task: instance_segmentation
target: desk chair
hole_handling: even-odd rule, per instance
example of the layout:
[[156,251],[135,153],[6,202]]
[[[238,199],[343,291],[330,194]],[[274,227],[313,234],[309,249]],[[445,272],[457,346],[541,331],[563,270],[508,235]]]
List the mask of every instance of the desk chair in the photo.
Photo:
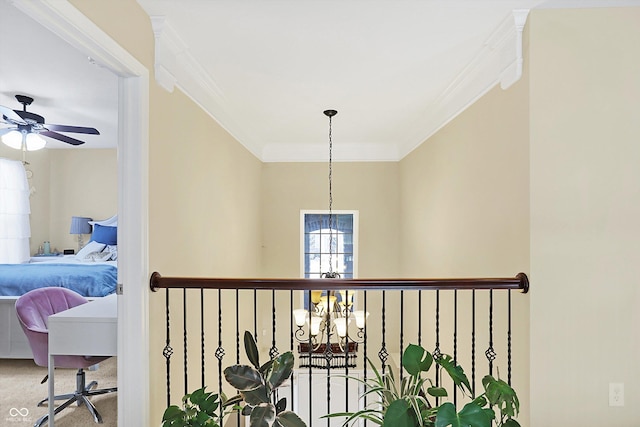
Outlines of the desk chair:
[[[65,288],[55,287],[47,287],[30,291],[18,298],[15,305],[18,318],[30,345],[35,363],[40,366],[48,367],[48,316],[71,308],[86,303],[86,299],[75,292]],[[64,403],[55,408],[55,414],[74,403],[85,406],[91,413],[96,423],[102,423],[102,418],[88,397],[117,391],[117,388],[95,389],[97,382],[93,381],[85,386],[85,374],[84,369],[94,365],[109,357],[73,356],[54,356],[54,364],[56,368],[74,368],[78,369],[76,376],[76,388],[75,392],[54,397],[56,401],[66,399]],[[48,414],[40,418],[33,427],[41,427],[48,419]],[[39,402],[38,407],[48,401],[48,397]]]

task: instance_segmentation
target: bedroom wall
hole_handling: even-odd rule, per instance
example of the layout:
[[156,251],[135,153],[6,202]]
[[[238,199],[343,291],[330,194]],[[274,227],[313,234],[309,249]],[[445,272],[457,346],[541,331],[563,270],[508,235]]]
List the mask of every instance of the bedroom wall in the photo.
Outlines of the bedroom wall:
[[[51,243],[52,251],[54,247],[61,251],[66,248],[77,250],[77,236],[69,234],[70,225],[72,216],[84,216],[99,220],[108,218],[117,213],[117,150],[113,149],[66,149],[50,150],[50,187],[49,232],[48,239]],[[83,242],[87,244],[91,235],[83,235]]]
[[[400,255],[402,275],[406,277],[513,277],[520,272],[529,273],[529,179],[528,74],[525,69],[523,77],[506,91],[496,86],[400,162],[401,223],[401,240]],[[529,426],[529,296],[513,293],[513,383],[522,404],[519,419],[522,426]],[[471,299],[466,293],[459,293],[458,353],[460,362],[468,374],[471,369],[470,350]],[[505,313],[506,299],[505,293],[495,294],[495,335],[502,334],[495,342],[498,355],[496,362],[502,379],[507,378]],[[442,323],[441,328],[442,352],[453,354],[452,327],[444,323],[453,316],[452,295],[441,292]],[[434,327],[432,314],[435,307],[433,295],[424,295],[423,328],[426,332],[427,348],[433,349],[433,337],[428,336]],[[485,351],[489,338],[478,327],[476,358],[479,369],[486,369]],[[488,325],[486,311],[479,308],[488,306],[487,293],[477,292],[477,325]],[[415,328],[417,324],[404,320]],[[533,425],[557,425],[551,423]],[[527,38],[525,33],[525,56]]]
[[[640,340],[638,335],[640,296],[638,279],[640,273],[638,236],[640,232],[640,143],[640,61],[638,57],[640,8],[624,8],[569,10],[535,10],[530,17],[531,45],[530,86],[531,114],[531,415],[532,425],[637,426],[640,419]],[[620,382],[625,384],[625,407],[608,407],[609,382]]]

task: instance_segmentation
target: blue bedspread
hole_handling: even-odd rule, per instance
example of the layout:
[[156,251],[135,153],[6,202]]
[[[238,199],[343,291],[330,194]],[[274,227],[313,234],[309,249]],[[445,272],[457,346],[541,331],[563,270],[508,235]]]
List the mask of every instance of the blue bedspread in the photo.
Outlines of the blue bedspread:
[[115,292],[117,280],[117,268],[111,265],[101,264],[65,264],[43,263],[29,263],[27,264],[0,264],[0,296],[19,296],[33,289],[45,287],[62,287],[70,289],[86,297],[101,297]]

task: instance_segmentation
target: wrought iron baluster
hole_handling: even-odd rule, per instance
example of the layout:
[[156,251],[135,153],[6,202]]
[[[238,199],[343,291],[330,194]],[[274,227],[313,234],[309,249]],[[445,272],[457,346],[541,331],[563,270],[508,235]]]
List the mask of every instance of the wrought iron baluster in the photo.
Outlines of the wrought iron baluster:
[[[436,301],[435,324],[435,340],[436,338],[435,347],[433,353],[434,359],[439,359],[441,356],[440,343],[439,339],[440,333],[440,291],[436,289]],[[440,372],[439,365],[435,365],[435,379],[436,387],[440,386]],[[436,397],[436,405],[439,405],[440,399],[439,397]]]
[[489,363],[489,375],[493,375],[493,362],[496,358],[496,354],[495,350],[493,346],[493,290],[489,290],[489,346],[485,352],[485,355]]
[[[453,355],[453,359],[457,365],[457,330],[458,316],[457,312],[458,306],[458,299],[457,290],[454,290],[454,319],[453,342],[453,349],[454,347]],[[454,386],[454,396],[453,398],[454,402],[454,406],[457,406],[457,402],[458,388]]]
[[400,365],[399,369],[400,373],[400,381],[402,382],[404,370],[403,367],[403,354],[404,344],[403,342],[404,338],[403,334],[404,328],[404,291],[400,290],[400,332],[399,336],[400,340],[399,344],[400,354]]
[[[349,398],[348,400],[349,392],[349,382],[348,378],[349,370],[349,365],[350,361],[349,356],[349,332],[348,323],[345,319],[346,332],[345,341],[346,341],[344,350],[345,368],[345,412],[349,412]],[[346,290],[345,295],[346,320],[350,314],[350,307],[348,303],[350,301],[349,296],[349,290]],[[330,408],[327,409],[330,410]]]
[[[313,346],[312,337],[309,332],[308,343],[308,358],[309,362],[308,369],[309,403],[308,407],[309,409],[309,424],[313,419],[312,415],[313,411],[313,395],[312,372],[312,360]],[[308,324],[311,325],[312,320],[312,316],[311,309],[312,305],[311,296],[312,292],[310,290],[307,294],[307,306],[309,307],[308,316]]]
[[471,333],[472,343],[471,341],[472,349],[471,353],[472,359],[472,367],[471,365],[472,373],[472,377],[471,381],[472,389],[472,393],[475,397],[475,377],[476,363],[475,364],[476,349],[476,294],[475,290],[472,290],[472,335]]
[[[368,356],[367,351],[368,344],[367,333],[367,326],[368,322],[365,322],[363,330],[364,344],[364,359],[363,361],[364,375],[365,384],[368,378],[367,374],[368,370],[368,366],[366,361]],[[365,318],[367,311],[367,290],[363,291],[364,306]],[[367,407],[368,402],[367,401],[367,396],[365,393],[364,400],[364,407]],[[365,418],[364,425],[367,426],[368,422]]]
[[170,310],[169,291],[169,287],[165,291],[166,329],[166,339],[165,346],[162,353],[165,358],[166,364],[166,376],[167,398],[167,407],[171,405],[171,399],[170,376],[170,360],[173,353],[173,350],[170,344]]
[[389,354],[386,347],[386,336],[385,338],[386,332],[386,291],[382,290],[382,310],[381,314],[382,326],[382,334],[381,339],[382,337],[381,348],[379,352],[378,351],[378,356],[382,364],[382,374],[385,374],[386,370],[386,364]]
[[508,331],[507,335],[508,345],[508,356],[507,354],[508,362],[508,384],[511,385],[512,381],[512,322],[512,311],[511,290],[508,290]]
[[[294,295],[293,290],[290,290],[290,346],[290,350],[293,354],[294,348],[294,322],[292,314],[294,309],[294,305],[293,300]],[[291,388],[290,386],[290,401],[291,403],[289,407],[292,410],[295,406],[295,400],[293,382],[293,370],[290,377]]]
[[239,291],[237,288],[235,291],[235,321],[236,355],[236,363],[239,364],[240,362],[240,341],[239,318]]
[[[215,352],[215,356],[218,361],[218,386],[219,394],[222,395],[222,380],[223,374],[222,361],[225,354],[224,349],[222,345],[222,319],[223,321],[222,312],[222,298],[221,291],[222,290],[218,289],[218,346]],[[220,407],[220,417],[222,417],[223,409],[224,408]]]
[[422,290],[419,290],[418,293],[418,345],[422,347]]
[[275,290],[272,290],[272,345],[270,349],[269,355],[272,361],[274,359],[279,355],[279,351],[276,346],[276,307],[275,294]]
[[205,387],[205,340],[204,317],[204,290],[202,287],[200,290],[200,318],[201,340],[201,387]]
[[[325,323],[326,335],[326,344],[324,358],[325,356],[326,368],[327,372],[326,377],[326,395],[327,411],[330,411],[331,406],[330,403],[331,399],[330,380],[330,371],[331,363],[333,358],[333,354],[331,345],[330,340],[330,331],[331,327],[330,323],[331,319],[331,316],[328,316]],[[331,310],[330,305],[330,291],[328,290],[326,291],[327,299],[327,309],[328,313]],[[330,427],[330,418],[327,418],[327,427]]]
[[184,370],[184,394],[188,394],[188,365],[187,342],[187,312],[186,303],[187,297],[186,288],[183,291],[183,346],[184,358],[183,362]]
[[257,342],[258,335],[257,334],[257,291],[255,288],[253,291],[254,321],[254,329],[253,327],[254,333],[254,341]]

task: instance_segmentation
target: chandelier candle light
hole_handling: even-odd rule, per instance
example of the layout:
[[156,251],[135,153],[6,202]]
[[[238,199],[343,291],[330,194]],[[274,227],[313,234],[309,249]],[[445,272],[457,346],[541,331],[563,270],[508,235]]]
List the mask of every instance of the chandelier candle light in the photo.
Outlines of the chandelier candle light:
[[[295,334],[296,340],[300,343],[298,347],[301,367],[329,368],[355,367],[358,343],[364,342],[364,333],[365,323],[369,313],[362,311],[354,311],[354,290],[327,291],[325,296],[321,290],[312,290],[310,293],[309,310],[301,309],[292,310],[297,328]],[[334,245],[332,203],[332,117],[337,114],[337,110],[325,110],[324,114],[329,118],[329,216],[328,220],[329,230],[329,270],[320,276],[326,279],[340,279],[340,274],[334,270],[332,253]],[[349,334],[349,328],[352,319],[356,322],[357,332],[355,338]]]

